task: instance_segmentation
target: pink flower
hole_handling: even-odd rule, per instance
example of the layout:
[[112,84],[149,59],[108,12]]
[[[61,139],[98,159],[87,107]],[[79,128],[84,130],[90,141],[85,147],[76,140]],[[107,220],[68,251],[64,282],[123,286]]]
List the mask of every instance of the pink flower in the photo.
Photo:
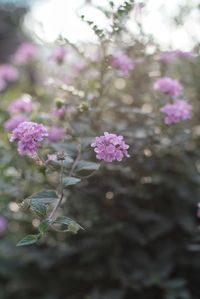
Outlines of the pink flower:
[[17,128],[13,130],[10,140],[11,142],[16,141],[18,141],[18,151],[20,155],[27,155],[31,157],[35,156],[39,147],[39,142],[43,141],[46,136],[47,138],[48,134],[47,129],[45,128],[43,124],[33,123],[35,122],[29,122],[25,121],[25,122],[20,123]]
[[18,72],[16,68],[11,65],[7,64],[2,64],[4,65],[0,65],[0,77],[1,85],[3,85],[3,87],[6,87],[6,83],[10,81],[15,81],[18,77]]
[[115,134],[111,134],[107,132],[105,132],[103,136],[97,137],[96,136],[95,142],[90,145],[93,147],[96,154],[97,159],[102,160],[109,162],[111,162],[115,160],[120,161],[125,157],[129,157],[128,151],[127,150],[129,147],[129,145],[125,144],[124,139],[123,141],[123,136],[118,136]]
[[179,58],[187,58],[185,59],[193,58],[194,57],[194,53],[192,51],[188,51],[176,50],[175,53],[176,57]]
[[63,128],[54,126],[55,127],[51,127],[48,131],[48,140],[51,142],[58,142],[63,139],[65,134],[65,130]]
[[62,106],[64,107],[59,108],[55,107],[52,109],[52,114],[57,117],[62,119],[63,118],[65,117],[67,112],[66,107]]
[[11,103],[8,109],[9,113],[11,114],[15,114],[23,112],[31,112],[33,108],[33,104],[30,95],[26,94],[23,95],[23,96],[17,99]]
[[121,71],[122,74],[126,76],[134,69],[134,63],[132,59],[128,57],[125,53],[119,53],[115,55],[114,54],[111,60],[111,66],[116,69]]
[[155,89],[153,90],[159,91],[163,93],[172,97],[176,97],[179,96],[182,92],[183,88],[179,81],[173,79],[169,77],[165,77],[158,79],[154,84],[153,88]]
[[159,56],[157,60],[162,63],[164,64],[168,64],[172,62],[176,57],[175,53],[173,52],[175,51],[170,51],[172,52],[161,52],[159,55]]
[[190,119],[192,115],[192,106],[185,101],[183,100],[176,100],[175,102],[171,104],[167,104],[159,110],[166,115],[164,121],[166,125],[178,123],[185,120]]
[[21,123],[25,121],[28,121],[27,117],[23,115],[18,115],[16,116],[15,116],[6,121],[4,125],[5,130],[7,130],[7,131],[11,132]]
[[17,49],[14,55],[13,59],[14,63],[19,64],[25,64],[32,60],[36,57],[37,53],[37,46],[34,44],[30,42],[23,42]]
[[67,50],[63,47],[58,47],[54,49],[50,57],[58,63],[60,64],[63,63],[64,60],[66,56],[67,52]]
[[57,154],[49,154],[47,155],[48,159],[46,161],[47,164],[49,161],[57,161]]

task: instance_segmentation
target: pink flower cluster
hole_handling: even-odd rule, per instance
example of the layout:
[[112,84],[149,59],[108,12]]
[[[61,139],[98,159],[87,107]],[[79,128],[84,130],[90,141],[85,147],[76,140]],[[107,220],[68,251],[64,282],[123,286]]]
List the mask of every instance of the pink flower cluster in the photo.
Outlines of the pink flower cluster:
[[49,127],[48,134],[48,140],[51,142],[58,142],[63,139],[65,134],[65,130],[63,128],[55,126],[54,126],[50,128]]
[[36,57],[37,53],[37,46],[34,44],[30,42],[23,42],[17,49],[15,53],[13,58],[13,62],[17,64],[25,64],[32,60]]
[[58,63],[60,64],[63,63],[64,60],[66,56],[67,52],[67,50],[63,47],[60,46],[60,47],[55,48],[52,53],[50,57]]
[[176,97],[180,95],[182,92],[183,88],[179,81],[173,79],[169,77],[163,77],[159,79],[154,83],[153,89],[154,87],[154,90],[159,91],[167,95],[172,97]]
[[128,151],[129,145],[125,144],[124,139],[123,141],[123,136],[118,135],[106,132],[102,136],[96,137],[95,142],[90,145],[93,147],[96,154],[97,159],[106,161],[107,162],[111,162],[115,160],[120,161],[125,157],[129,157]]
[[36,154],[39,147],[39,142],[43,141],[46,136],[47,138],[48,134],[47,130],[43,124],[33,123],[35,122],[29,122],[25,121],[25,122],[20,123],[17,128],[16,127],[12,133],[10,140],[11,142],[16,141],[18,141],[18,151],[20,155],[27,155],[31,157],[32,157]]
[[4,90],[6,88],[7,84],[7,82],[14,81],[18,78],[18,72],[16,68],[11,65],[7,64],[2,64],[4,65],[0,65],[0,91]]
[[125,53],[120,53],[113,55],[113,56],[111,60],[111,66],[116,69],[120,71],[121,71],[122,74],[126,76],[134,69],[134,63],[132,59],[128,57]]
[[28,121],[27,117],[24,115],[16,115],[18,116],[14,116],[5,122],[4,125],[5,130],[9,131],[10,132],[11,132],[21,123],[25,121]]
[[171,104],[167,104],[159,110],[166,115],[164,121],[166,125],[178,123],[184,120],[190,119],[192,115],[192,106],[185,101],[183,100],[175,100],[175,102]]
[[193,52],[189,51],[176,50],[174,51],[170,51],[162,52],[159,54],[158,61],[164,64],[168,64],[172,62],[173,61],[178,58],[182,58],[189,59],[194,57],[194,56]]
[[33,104],[30,95],[26,94],[24,94],[24,95],[12,102],[8,108],[9,113],[12,114],[16,114],[26,112],[31,112],[33,108]]

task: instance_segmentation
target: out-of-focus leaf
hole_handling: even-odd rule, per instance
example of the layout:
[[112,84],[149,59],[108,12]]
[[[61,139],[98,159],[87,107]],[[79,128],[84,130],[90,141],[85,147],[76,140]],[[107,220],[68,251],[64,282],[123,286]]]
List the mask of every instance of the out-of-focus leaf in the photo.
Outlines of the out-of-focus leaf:
[[53,221],[51,220],[53,219],[46,218],[48,219],[44,219],[40,224],[38,228],[39,232],[42,234],[44,234]]
[[33,244],[37,242],[39,237],[38,235],[29,235],[25,236],[22,240],[17,243],[17,246],[24,246]]
[[58,197],[58,196],[54,190],[46,190],[44,191],[39,192],[32,194],[34,195],[32,195],[27,198],[32,200],[31,201],[32,203],[37,201],[38,202],[45,204],[50,204],[54,202]]
[[73,177],[66,177],[63,179],[63,183],[64,187],[66,187],[74,185],[80,182],[81,180],[81,179]]
[[91,162],[85,161],[79,161],[76,166],[76,171],[78,172],[83,170],[87,170],[91,171],[98,170],[100,166],[100,163]]

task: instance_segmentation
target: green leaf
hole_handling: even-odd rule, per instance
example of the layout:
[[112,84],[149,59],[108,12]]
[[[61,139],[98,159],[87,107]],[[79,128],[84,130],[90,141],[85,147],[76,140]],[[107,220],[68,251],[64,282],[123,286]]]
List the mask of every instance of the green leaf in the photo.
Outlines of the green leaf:
[[22,240],[17,243],[17,246],[24,246],[33,244],[37,242],[39,238],[39,236],[37,235],[28,235],[26,236],[22,239]]
[[31,199],[31,204],[32,204],[37,201],[38,202],[42,203],[43,204],[50,204],[54,202],[58,197],[58,196],[54,190],[43,190],[45,191],[38,192],[34,194],[27,198],[30,199]]
[[100,163],[91,162],[85,161],[79,161],[77,164],[76,168],[76,172],[77,170],[78,172],[84,170],[90,170],[95,171],[93,170],[98,170],[100,166]]
[[75,234],[81,229],[82,229],[84,228],[80,226],[77,222],[72,219],[68,217],[62,216],[64,217],[60,217],[53,222],[57,224],[65,225],[67,226],[67,230],[64,230]]
[[47,207],[42,203],[38,201],[33,201],[31,205],[31,209],[37,216],[41,217],[45,217],[47,214]]
[[52,220],[48,218],[47,218],[43,220],[40,224],[38,228],[38,229],[40,233],[40,234],[44,234],[47,230],[49,226],[50,224],[51,226]]
[[66,187],[74,185],[80,182],[81,180],[81,179],[73,177],[66,177],[63,179],[63,183],[64,187]]

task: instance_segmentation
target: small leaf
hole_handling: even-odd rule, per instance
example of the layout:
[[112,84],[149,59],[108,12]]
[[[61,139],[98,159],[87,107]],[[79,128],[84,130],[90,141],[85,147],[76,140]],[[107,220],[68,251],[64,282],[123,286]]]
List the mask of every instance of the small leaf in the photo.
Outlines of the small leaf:
[[65,177],[63,180],[64,187],[71,186],[76,184],[80,182],[81,180],[81,179],[73,177]]
[[43,220],[40,224],[38,228],[39,232],[42,234],[44,234],[48,228],[49,226],[52,222],[52,220],[48,218],[47,218]]
[[31,203],[35,202],[35,201],[45,204],[50,204],[54,202],[58,197],[55,191],[53,190],[47,190],[43,191],[35,193],[29,197],[27,198],[30,199],[31,199]]
[[45,217],[47,214],[47,207],[42,203],[38,201],[33,201],[31,205],[31,209],[37,216],[41,217]]
[[84,170],[98,170],[100,166],[100,163],[91,162],[85,161],[79,161],[77,164],[76,168],[76,172],[77,170],[78,172]]
[[37,235],[28,235],[26,236],[22,239],[22,240],[17,243],[17,246],[24,246],[33,244],[37,242],[39,238],[39,236]]

